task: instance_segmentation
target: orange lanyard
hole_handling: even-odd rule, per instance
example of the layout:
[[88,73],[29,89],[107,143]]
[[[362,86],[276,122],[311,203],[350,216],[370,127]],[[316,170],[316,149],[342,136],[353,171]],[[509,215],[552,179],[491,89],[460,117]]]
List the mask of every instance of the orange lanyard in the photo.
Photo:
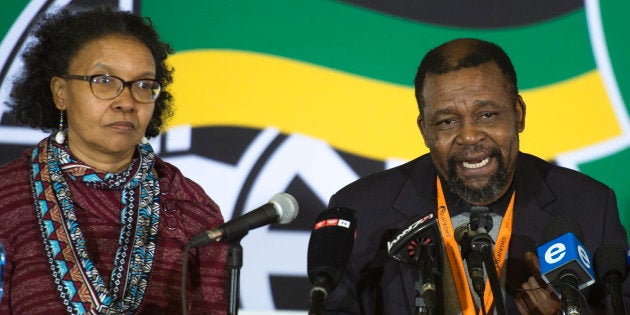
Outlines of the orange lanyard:
[[[463,314],[467,315],[472,314],[476,315],[474,304],[470,292],[468,281],[464,269],[459,247],[454,237],[454,230],[448,210],[439,177],[437,177],[437,193],[438,221],[447,256],[450,264],[453,277],[462,310]],[[501,225],[494,250],[494,257],[498,275],[502,275],[502,270],[505,264],[505,259],[510,240],[512,229],[513,210],[515,195],[515,191],[511,197],[509,204],[503,219]],[[489,312],[492,306],[493,298],[488,279],[485,286],[484,299],[486,307],[486,311]]]

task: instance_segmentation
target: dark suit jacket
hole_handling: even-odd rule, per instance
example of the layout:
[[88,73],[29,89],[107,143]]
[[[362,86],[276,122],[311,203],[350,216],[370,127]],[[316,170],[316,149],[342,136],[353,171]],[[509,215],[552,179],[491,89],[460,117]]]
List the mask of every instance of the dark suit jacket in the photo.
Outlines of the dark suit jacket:
[[[436,171],[428,154],[400,166],[362,178],[348,185],[331,197],[330,207],[341,206],[356,209],[358,214],[357,234],[351,258],[339,284],[329,297],[327,306],[328,314],[414,314],[414,282],[417,278],[417,272],[411,268],[389,258],[385,249],[385,243],[392,235],[392,231],[397,231],[404,227],[410,218],[436,212]],[[543,243],[543,231],[550,219],[561,214],[568,214],[580,225],[584,233],[584,243],[591,254],[602,244],[617,244],[628,248],[626,232],[620,223],[615,195],[610,188],[581,173],[554,165],[531,155],[519,153],[516,175],[516,196],[513,220],[513,230],[509,248],[507,268],[508,294],[506,305],[508,314],[518,314],[510,287],[520,288],[521,284],[530,274],[523,261],[525,251],[533,251]],[[590,287],[586,294],[592,304],[601,303],[604,290],[599,283]],[[625,299],[629,302],[630,281],[625,281]]]

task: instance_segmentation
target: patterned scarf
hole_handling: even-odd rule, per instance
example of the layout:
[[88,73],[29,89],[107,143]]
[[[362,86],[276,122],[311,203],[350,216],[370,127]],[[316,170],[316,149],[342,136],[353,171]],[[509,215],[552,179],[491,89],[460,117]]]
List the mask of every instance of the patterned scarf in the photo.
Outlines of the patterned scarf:
[[[153,262],[159,222],[159,187],[157,178],[153,171],[154,154],[149,143],[138,145],[139,157],[133,161],[128,169],[120,173],[106,173],[100,172],[74,159],[65,145],[59,145],[50,137],[41,141],[31,154],[32,185],[36,210],[53,277],[58,291],[69,314],[131,314],[138,309],[144,296]],[[122,228],[109,285],[106,284],[88,254],[86,243],[77,221],[68,185],[64,173],[72,180],[84,182],[91,187],[100,189],[121,190],[121,212]]]

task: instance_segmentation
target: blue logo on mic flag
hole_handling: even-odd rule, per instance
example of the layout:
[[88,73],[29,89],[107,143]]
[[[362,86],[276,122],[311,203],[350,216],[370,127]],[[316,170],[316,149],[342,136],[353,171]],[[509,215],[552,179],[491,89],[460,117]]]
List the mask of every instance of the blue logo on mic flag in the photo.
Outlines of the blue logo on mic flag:
[[580,290],[591,285],[595,282],[594,271],[590,253],[573,233],[566,233],[538,247],[538,254],[541,272],[543,279],[548,283],[552,284],[555,290],[554,282],[559,279],[561,274],[570,270],[575,272],[577,277]]

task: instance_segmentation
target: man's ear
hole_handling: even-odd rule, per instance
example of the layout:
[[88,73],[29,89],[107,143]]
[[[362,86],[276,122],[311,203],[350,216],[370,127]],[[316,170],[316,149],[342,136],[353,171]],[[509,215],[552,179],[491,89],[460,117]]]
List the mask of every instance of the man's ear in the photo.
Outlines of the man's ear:
[[62,78],[55,76],[53,76],[50,82],[50,87],[52,94],[54,103],[56,108],[60,110],[66,110],[66,97],[67,81]]
[[428,139],[426,133],[426,123],[422,114],[423,113],[420,113],[417,118],[417,125],[419,129],[423,139],[426,147],[430,149],[430,145],[427,140]]
[[417,118],[417,125],[420,131],[424,138],[424,128],[425,128],[422,114],[420,113]]
[[517,128],[519,133],[524,131],[525,127],[526,107],[526,105],[521,95],[518,95],[517,98],[515,106],[516,115],[517,123]]

